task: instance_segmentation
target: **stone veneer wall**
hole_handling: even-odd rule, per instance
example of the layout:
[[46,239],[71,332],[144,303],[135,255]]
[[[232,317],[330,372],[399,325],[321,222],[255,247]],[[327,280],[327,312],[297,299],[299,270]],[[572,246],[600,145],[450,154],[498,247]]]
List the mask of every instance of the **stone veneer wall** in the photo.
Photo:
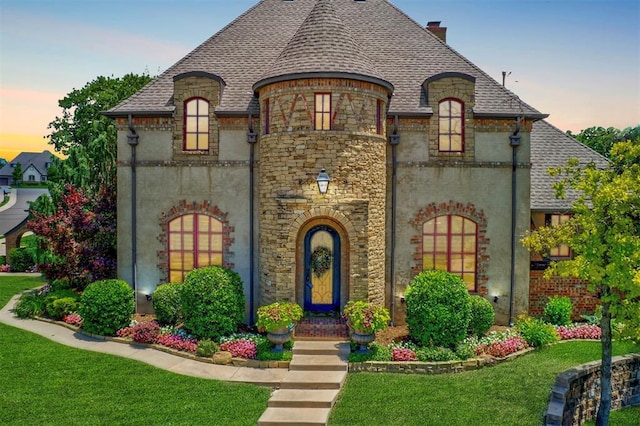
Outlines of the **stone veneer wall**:
[[[551,426],[562,425],[580,425],[596,416],[600,398],[600,361],[594,361],[569,370],[559,375],[551,394],[551,399],[544,417],[544,424]],[[612,371],[612,393],[611,408],[616,409],[628,406],[640,405],[640,354],[632,354],[613,358]]]
[[[301,304],[303,295],[300,268],[301,241],[310,224],[329,224],[338,230],[342,240],[342,264],[347,267],[342,275],[341,306],[349,299],[369,300],[380,304],[384,303],[385,277],[386,128],[381,118],[382,130],[378,135],[376,123],[379,101],[384,114],[388,98],[385,89],[375,84],[345,79],[320,78],[288,81],[271,84],[261,89],[259,95],[262,111],[263,134],[259,141],[259,238],[260,280],[259,305],[279,300],[294,300]],[[331,130],[314,130],[314,93],[331,93]],[[327,194],[319,194],[315,180],[318,173],[324,166],[331,179]],[[266,119],[265,102],[269,100],[269,127],[264,126]]]
[[576,277],[558,277],[544,278],[544,271],[538,271],[530,270],[529,293],[529,308],[528,313],[535,316],[543,315],[544,308],[550,297],[555,295],[560,296],[567,296],[571,299],[573,306],[573,320],[580,320],[582,315],[590,315],[594,313],[599,303],[599,300],[594,293],[588,290],[586,282]]

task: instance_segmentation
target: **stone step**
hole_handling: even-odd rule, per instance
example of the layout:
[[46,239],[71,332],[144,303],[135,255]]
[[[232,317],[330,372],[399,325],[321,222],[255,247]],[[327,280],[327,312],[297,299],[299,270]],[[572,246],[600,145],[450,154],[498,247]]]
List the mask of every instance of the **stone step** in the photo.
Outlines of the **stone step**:
[[350,347],[348,342],[342,341],[295,341],[292,351],[294,355],[348,355],[350,352]]
[[300,371],[292,370],[286,374],[281,383],[281,389],[340,389],[346,377],[347,373],[346,371]]
[[313,426],[320,425],[326,425],[329,417],[330,408],[301,408],[279,407],[268,407],[258,421],[258,425],[262,426],[277,425]]
[[277,389],[272,395],[268,403],[268,407],[281,407],[304,408],[332,408],[340,391],[339,389],[322,389],[312,390],[290,389]]
[[296,354],[292,359],[289,366],[289,370],[302,370],[309,371],[313,370],[318,371],[347,371],[348,365],[347,356],[345,355],[334,354],[330,355],[316,355]]

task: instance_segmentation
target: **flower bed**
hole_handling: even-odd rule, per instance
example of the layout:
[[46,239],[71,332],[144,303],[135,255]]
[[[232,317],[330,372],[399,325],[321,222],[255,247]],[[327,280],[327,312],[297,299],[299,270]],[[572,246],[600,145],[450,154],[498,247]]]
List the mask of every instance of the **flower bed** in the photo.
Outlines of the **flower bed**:
[[599,340],[601,337],[601,329],[599,326],[590,324],[583,324],[579,325],[565,326],[560,326],[555,329],[562,340],[573,339],[595,339]]

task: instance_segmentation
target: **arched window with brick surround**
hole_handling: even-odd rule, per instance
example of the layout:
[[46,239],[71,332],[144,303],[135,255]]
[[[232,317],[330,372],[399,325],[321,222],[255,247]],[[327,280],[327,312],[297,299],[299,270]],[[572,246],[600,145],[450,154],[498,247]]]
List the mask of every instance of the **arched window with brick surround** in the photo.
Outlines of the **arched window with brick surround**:
[[423,244],[422,261],[424,270],[434,269],[447,271],[460,276],[470,291],[476,291],[477,251],[477,224],[471,220],[458,215],[442,215],[426,221],[423,225]]
[[489,258],[488,254],[489,240],[487,236],[487,219],[482,210],[478,209],[471,203],[461,203],[453,201],[439,203],[432,203],[419,210],[411,222],[416,229],[416,233],[411,241],[415,246],[414,265],[412,269],[415,275],[424,270],[433,269],[444,270],[458,275],[462,278],[470,292],[486,296],[488,278],[487,274]]
[[196,268],[214,265],[223,265],[223,223],[213,217],[205,214],[185,214],[175,218],[168,223],[169,282],[182,282],[186,274]]
[[192,98],[186,100],[184,106],[184,142],[183,147],[184,151],[189,151],[204,152],[209,150],[209,102],[202,98]]

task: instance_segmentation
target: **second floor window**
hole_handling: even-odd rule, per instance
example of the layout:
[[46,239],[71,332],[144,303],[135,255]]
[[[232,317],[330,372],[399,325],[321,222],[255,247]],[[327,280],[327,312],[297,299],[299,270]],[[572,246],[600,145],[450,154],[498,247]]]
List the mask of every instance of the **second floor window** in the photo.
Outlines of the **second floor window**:
[[464,124],[463,105],[460,101],[453,99],[445,99],[439,103],[438,126],[439,126],[438,135],[438,148],[440,152],[464,152]]
[[315,93],[315,115],[314,130],[331,130],[330,120],[331,121],[331,93]]
[[208,151],[209,147],[209,103],[205,100],[201,98],[193,98],[185,101],[184,116],[184,151]]

